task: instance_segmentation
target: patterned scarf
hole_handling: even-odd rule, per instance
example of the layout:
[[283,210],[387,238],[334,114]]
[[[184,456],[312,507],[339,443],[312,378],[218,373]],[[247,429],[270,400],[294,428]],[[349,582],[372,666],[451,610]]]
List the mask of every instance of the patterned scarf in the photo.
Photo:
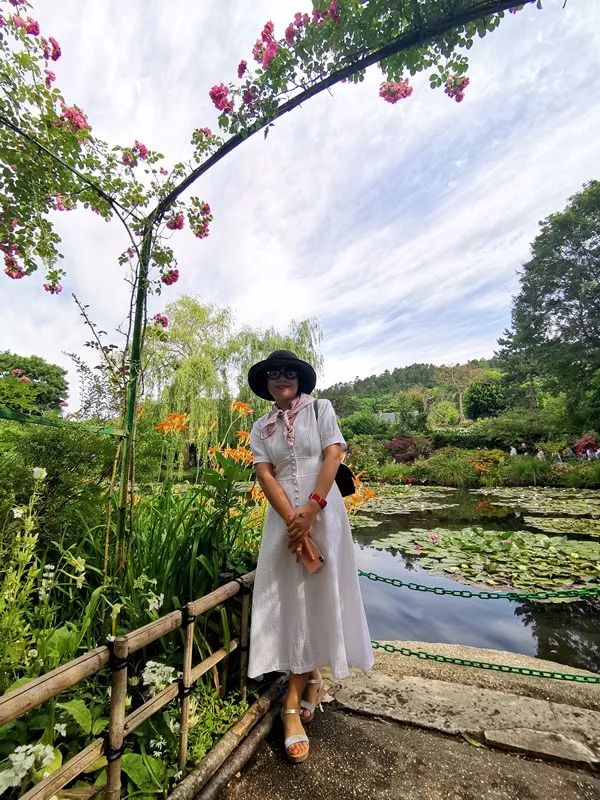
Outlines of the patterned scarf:
[[293,399],[290,409],[286,410],[281,410],[274,404],[260,433],[260,438],[265,439],[273,435],[277,427],[278,420],[282,419],[284,424],[285,430],[284,434],[287,442],[290,446],[294,446],[295,442],[295,433],[293,423],[293,418],[304,408],[315,401],[310,395],[302,394]]

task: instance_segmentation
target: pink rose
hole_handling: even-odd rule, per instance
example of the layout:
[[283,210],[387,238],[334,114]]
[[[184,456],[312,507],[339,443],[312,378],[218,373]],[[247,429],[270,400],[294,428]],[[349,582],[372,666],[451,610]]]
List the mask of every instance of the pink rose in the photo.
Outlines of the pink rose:
[[274,40],[269,43],[265,49],[263,56],[262,63],[263,68],[267,70],[275,57],[279,49],[279,45],[277,41]]
[[247,63],[245,60],[241,60],[238,66],[237,71],[238,78],[242,78],[245,73],[247,69]]

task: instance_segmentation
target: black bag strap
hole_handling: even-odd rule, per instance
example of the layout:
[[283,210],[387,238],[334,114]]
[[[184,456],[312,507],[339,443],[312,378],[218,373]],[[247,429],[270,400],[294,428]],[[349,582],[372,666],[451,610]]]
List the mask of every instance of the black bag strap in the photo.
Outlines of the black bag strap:
[[318,423],[318,399],[315,399],[313,402],[313,408],[316,420],[317,420]]

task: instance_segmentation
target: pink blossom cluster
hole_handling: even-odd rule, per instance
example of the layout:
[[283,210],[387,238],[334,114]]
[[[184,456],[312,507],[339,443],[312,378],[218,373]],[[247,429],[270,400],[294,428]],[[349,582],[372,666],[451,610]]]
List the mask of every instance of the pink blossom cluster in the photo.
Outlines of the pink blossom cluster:
[[161,175],[166,176],[169,174],[168,170],[161,166],[159,171]]
[[450,98],[454,98],[457,103],[461,103],[464,98],[464,90],[469,84],[469,78],[465,76],[462,77],[458,75],[454,74],[447,79],[444,91]]
[[28,383],[32,380],[24,374],[23,370],[19,369],[20,368],[16,368],[10,371],[10,375],[18,379],[19,382],[24,383]]
[[234,107],[234,103],[232,98],[228,98],[229,88],[223,84],[219,84],[212,87],[209,92],[209,96],[215,106],[218,110],[226,113],[228,112],[232,112]]
[[68,402],[64,401],[62,401],[59,403],[59,407],[62,408],[64,408],[68,406],[69,405]]
[[288,45],[293,45],[298,34],[296,29],[293,23],[290,23],[285,30],[285,40]]
[[264,43],[267,44],[273,41],[274,24],[271,20],[265,23],[262,33],[261,31],[261,38]]
[[272,41],[268,43],[264,51],[262,59],[262,66],[266,71],[276,56],[279,49],[279,45],[276,40],[272,40]]
[[137,162],[132,150],[130,149],[124,149],[121,160],[124,165],[130,167],[134,166]]
[[209,226],[213,219],[210,206],[207,202],[201,202],[198,206],[199,215],[194,215],[194,218],[192,225],[192,230],[195,236],[200,239],[208,238],[209,232]]
[[167,316],[161,313],[156,313],[152,319],[156,324],[161,326],[166,329],[169,325],[169,320]]
[[71,107],[63,106],[63,112],[61,115],[59,123],[69,124],[73,130],[89,130],[90,128],[86,115],[76,106]]
[[14,7],[18,7],[19,5],[23,5],[29,0],[9,0],[9,1]]
[[379,96],[388,102],[394,104],[399,100],[409,97],[413,91],[413,87],[410,86],[408,79],[399,82],[387,81],[381,84],[379,92]]
[[61,194],[56,194],[54,197],[54,206],[56,210],[61,211],[69,210],[68,206],[66,205],[64,196]]
[[42,37],[41,41],[43,49],[43,55],[46,60],[51,59],[52,61],[56,61],[60,58],[61,54],[61,49],[59,44],[54,37],[51,37],[47,40]]
[[200,130],[198,131],[203,134],[206,138],[210,139],[213,135],[211,129],[207,127],[206,127],[198,129]]
[[60,283],[44,283],[43,286],[44,290],[48,293],[56,295],[60,294],[62,292],[63,288]]
[[299,29],[309,24],[310,20],[309,15],[306,13],[303,14],[297,11],[294,15],[294,19],[293,24],[295,28]]
[[18,263],[13,254],[6,253],[4,257],[5,268],[4,273],[10,278],[14,280],[22,279],[27,273]]
[[257,92],[255,87],[249,87],[244,90],[242,96],[242,101],[244,105],[252,105],[257,101],[258,97]]
[[176,269],[171,269],[164,273],[161,277],[161,281],[166,285],[171,285],[177,282],[179,275],[179,271]]
[[142,160],[146,160],[149,154],[148,148],[142,143],[135,139],[134,147],[132,148],[134,153]]
[[166,227],[171,230],[180,230],[184,228],[185,220],[183,214],[179,213],[170,218],[166,224]]
[[54,82],[56,78],[56,76],[54,72],[48,69],[45,69],[44,72],[46,76],[45,81],[47,88],[51,87],[52,82]]
[[247,70],[247,63],[245,60],[241,60],[238,66],[237,71],[238,78],[241,79]]
[[20,28],[24,29],[27,34],[37,36],[40,34],[40,27],[38,22],[34,19],[28,16],[26,20],[18,16],[14,15],[11,19],[15,25]]

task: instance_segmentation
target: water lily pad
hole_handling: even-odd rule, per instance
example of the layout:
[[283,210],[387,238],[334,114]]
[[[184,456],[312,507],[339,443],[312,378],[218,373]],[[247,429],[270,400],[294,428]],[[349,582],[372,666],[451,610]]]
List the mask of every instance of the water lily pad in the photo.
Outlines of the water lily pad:
[[491,497],[493,505],[516,508],[530,514],[537,514],[573,516],[585,516],[600,517],[600,497],[597,491],[580,489],[574,490],[570,489],[523,487],[516,488],[499,487],[491,489],[481,489],[473,490],[473,494],[483,494]]
[[554,518],[535,516],[525,516],[524,519],[525,524],[538,530],[548,533],[587,535],[593,537],[600,537],[600,520],[584,518]]
[[428,570],[447,572],[471,584],[482,582],[489,586],[508,586],[528,590],[577,587],[600,581],[600,543],[568,540],[564,537],[554,537],[522,531],[492,531],[477,527],[469,527],[461,530],[437,528],[427,531],[420,529],[398,532],[373,542],[371,546],[381,549],[396,551],[419,558],[419,565]]
[[351,527],[361,528],[372,527],[378,527],[382,524],[380,520],[376,520],[371,517],[360,514],[349,515],[349,519]]

